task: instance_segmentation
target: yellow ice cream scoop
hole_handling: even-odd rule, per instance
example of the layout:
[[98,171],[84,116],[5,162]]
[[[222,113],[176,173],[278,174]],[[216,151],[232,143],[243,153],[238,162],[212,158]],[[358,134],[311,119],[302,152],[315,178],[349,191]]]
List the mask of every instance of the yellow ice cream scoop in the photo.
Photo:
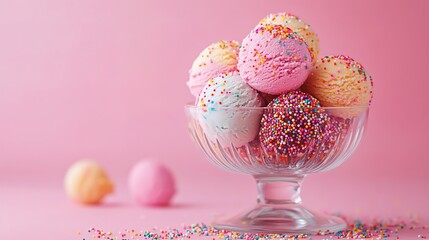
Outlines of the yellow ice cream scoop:
[[72,165],[68,170],[65,177],[65,190],[68,196],[74,200],[80,203],[87,204],[95,204],[100,203],[105,196],[112,192],[113,192],[114,186],[101,166],[94,161],[90,160],[81,160]]
[[319,59],[313,68],[311,74],[301,87],[302,91],[306,92],[317,98],[320,102],[322,107],[347,107],[342,109],[340,108],[331,112],[335,115],[345,118],[356,116],[367,109],[372,99],[373,93],[373,85],[372,78],[360,63],[350,57],[342,55],[336,56],[327,56]]
[[308,46],[310,51],[313,58],[313,63],[315,63],[318,58],[319,50],[319,40],[317,35],[311,27],[310,25],[303,21],[298,17],[292,14],[288,13],[279,13],[275,14],[271,14],[262,19],[259,23],[257,27],[271,25],[269,24],[280,25],[292,29],[294,33],[295,33],[302,37],[305,41]]

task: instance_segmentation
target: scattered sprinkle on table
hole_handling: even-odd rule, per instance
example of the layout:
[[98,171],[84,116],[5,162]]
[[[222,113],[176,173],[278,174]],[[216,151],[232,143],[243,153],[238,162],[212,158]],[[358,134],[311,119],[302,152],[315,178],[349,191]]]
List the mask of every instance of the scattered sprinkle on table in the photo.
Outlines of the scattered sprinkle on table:
[[[168,227],[164,229],[159,229],[155,227],[145,230],[126,229],[115,234],[113,232],[107,231],[93,227],[87,230],[86,237],[84,232],[77,232],[81,240],[96,239],[121,240],[140,240],[147,239],[160,240],[165,239],[169,240],[182,239],[188,239],[200,237],[214,240],[218,239],[225,240],[235,239],[256,240],[264,240],[275,239],[288,240],[305,239],[312,240],[313,237],[322,237],[327,240],[340,239],[400,239],[399,232],[403,230],[427,230],[429,226],[423,226],[419,225],[415,222],[408,223],[405,221],[390,222],[382,221],[369,221],[365,223],[359,220],[350,221],[346,219],[348,225],[347,229],[338,232],[322,231],[312,235],[304,234],[291,235],[285,234],[270,234],[248,233],[233,232],[229,231],[216,229],[209,225],[202,223],[187,225],[182,225],[181,229]],[[415,234],[416,239],[427,239],[427,235]]]

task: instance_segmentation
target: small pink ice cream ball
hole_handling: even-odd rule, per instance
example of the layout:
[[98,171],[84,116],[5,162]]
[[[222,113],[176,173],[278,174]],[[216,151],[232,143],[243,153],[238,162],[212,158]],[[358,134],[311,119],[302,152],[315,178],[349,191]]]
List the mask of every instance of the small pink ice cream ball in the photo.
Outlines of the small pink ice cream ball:
[[312,53],[303,38],[296,34],[289,28],[279,25],[266,24],[251,31],[247,37],[243,41],[238,56],[238,63],[237,67],[241,75],[248,84],[253,88],[263,93],[274,95],[278,95],[298,89],[304,83],[311,71],[313,59]]
[[169,204],[176,191],[175,188],[175,182],[172,174],[168,168],[159,162],[152,160],[142,160],[135,165],[131,171],[129,177],[129,188],[132,196],[139,204],[149,206],[165,206]]

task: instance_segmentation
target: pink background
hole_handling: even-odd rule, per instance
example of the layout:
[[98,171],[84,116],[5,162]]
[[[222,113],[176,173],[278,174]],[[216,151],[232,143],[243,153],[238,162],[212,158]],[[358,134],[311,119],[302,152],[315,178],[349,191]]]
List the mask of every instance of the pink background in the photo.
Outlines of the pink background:
[[[422,0],[406,1],[343,1],[339,0],[311,1],[188,1],[167,1],[145,0],[127,1],[8,0],[0,2],[0,232],[4,237],[36,235],[36,239],[50,234],[54,236],[74,236],[75,232],[94,226],[116,230],[131,227],[142,229],[151,225],[165,226],[207,221],[215,214],[250,206],[254,203],[256,191],[251,177],[227,172],[210,165],[188,136],[183,104],[194,101],[185,86],[192,61],[209,43],[224,39],[241,41],[260,19],[269,13],[285,11],[295,13],[311,24],[320,37],[321,56],[328,54],[347,54],[360,61],[374,78],[375,92],[367,131],[359,148],[349,161],[338,169],[308,177],[304,183],[303,196],[307,206],[324,210],[369,217],[418,216],[429,224],[429,195],[427,186],[429,182],[427,148],[429,115],[427,67],[429,48],[429,1]],[[177,179],[178,191],[173,207],[165,209],[147,209],[136,206],[130,199],[125,186],[127,174],[134,163],[144,157],[156,158],[170,166]],[[73,162],[84,157],[94,158],[105,166],[117,184],[117,193],[107,199],[107,205],[93,208],[79,206],[69,201],[63,192],[62,185],[64,172]]]

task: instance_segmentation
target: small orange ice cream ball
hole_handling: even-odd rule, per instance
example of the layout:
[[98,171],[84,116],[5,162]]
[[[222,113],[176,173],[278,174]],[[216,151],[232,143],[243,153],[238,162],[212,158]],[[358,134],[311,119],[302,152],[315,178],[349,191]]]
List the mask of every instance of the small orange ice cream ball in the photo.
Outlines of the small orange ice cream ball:
[[335,109],[329,111],[332,115],[343,118],[349,118],[357,116],[366,110],[370,104],[373,96],[373,83],[372,78],[367,72],[361,64],[350,57],[342,55],[337,56],[327,56],[319,59],[313,68],[308,79],[304,83],[301,88],[304,92],[309,93],[320,101],[322,107],[352,107],[354,108]]
[[72,165],[68,170],[65,177],[65,188],[67,195],[75,201],[84,204],[97,204],[101,202],[103,198],[114,190],[114,186],[101,166],[94,161],[90,160],[82,160]]
[[271,14],[262,19],[257,26],[265,26],[270,24],[279,25],[290,28],[295,33],[302,37],[305,41],[308,46],[310,51],[313,58],[313,65],[318,58],[319,50],[319,39],[317,35],[313,30],[309,24],[303,21],[298,17],[292,14],[288,13],[278,13],[276,14]]

